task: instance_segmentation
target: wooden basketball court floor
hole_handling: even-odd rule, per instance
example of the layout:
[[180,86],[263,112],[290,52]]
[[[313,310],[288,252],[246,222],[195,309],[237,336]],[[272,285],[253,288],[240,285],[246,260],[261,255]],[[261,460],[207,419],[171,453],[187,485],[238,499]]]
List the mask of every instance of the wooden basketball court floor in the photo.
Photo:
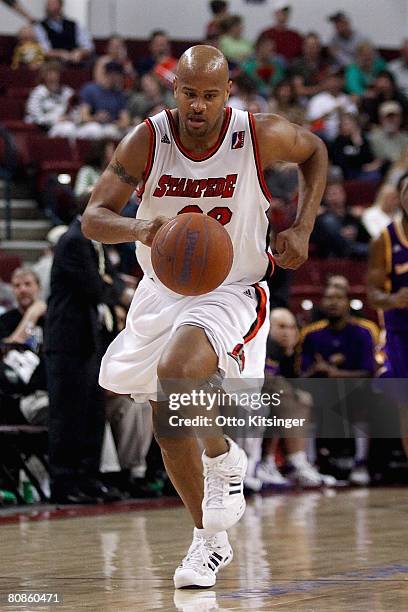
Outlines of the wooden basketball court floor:
[[[250,501],[244,519],[229,533],[235,556],[233,563],[220,573],[215,587],[209,590],[174,590],[172,580],[174,568],[179,563],[191,541],[191,523],[182,506],[123,511],[104,509],[102,514],[68,517],[52,520],[29,520],[23,517],[16,522],[0,522],[0,610],[41,610],[142,611],[248,611],[329,612],[408,611],[408,488],[316,492],[258,497]],[[65,602],[57,607],[7,605],[6,593],[23,592],[60,592]]]

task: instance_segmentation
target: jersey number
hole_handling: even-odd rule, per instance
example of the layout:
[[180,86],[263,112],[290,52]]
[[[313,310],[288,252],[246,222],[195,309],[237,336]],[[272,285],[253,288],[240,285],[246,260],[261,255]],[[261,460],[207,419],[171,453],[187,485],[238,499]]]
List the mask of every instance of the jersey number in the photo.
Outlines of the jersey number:
[[[232,211],[227,207],[215,207],[209,211],[207,215],[217,220],[220,224],[224,226],[230,222],[232,215]],[[176,214],[190,213],[189,212],[203,213],[202,209],[196,204],[192,204],[186,206]]]

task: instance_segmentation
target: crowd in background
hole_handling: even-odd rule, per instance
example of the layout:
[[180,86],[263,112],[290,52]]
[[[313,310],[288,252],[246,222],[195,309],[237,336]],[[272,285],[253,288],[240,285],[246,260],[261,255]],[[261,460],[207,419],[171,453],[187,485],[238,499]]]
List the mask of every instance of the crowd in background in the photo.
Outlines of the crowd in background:
[[[90,34],[63,16],[63,4],[58,0],[47,0],[44,21],[28,23],[19,32],[12,62],[13,69],[27,67],[37,72],[39,83],[27,96],[25,121],[36,125],[48,136],[94,140],[70,190],[72,198],[68,214],[61,215],[51,177],[44,206],[54,226],[49,235],[49,249],[33,267],[15,270],[10,286],[1,283],[0,339],[7,346],[0,369],[0,386],[3,392],[0,423],[47,424],[50,432],[51,495],[58,503],[87,503],[117,499],[124,495],[157,495],[163,485],[170,492],[152,438],[149,407],[136,408],[130,399],[103,393],[97,384],[98,363],[109,342],[123,326],[127,310],[140,276],[132,244],[106,248],[83,237],[79,217],[99,176],[111,160],[117,141],[145,118],[175,104],[171,90],[177,61],[166,31],[152,32],[143,56],[130,58],[124,40],[116,34],[107,41],[104,55],[97,56]],[[391,221],[400,218],[398,182],[408,169],[408,40],[402,41],[399,57],[388,63],[342,11],[327,16],[334,30],[329,45],[325,48],[317,32],[298,32],[290,28],[291,6],[282,0],[274,2],[273,23],[253,40],[246,39],[244,18],[230,13],[227,1],[214,0],[208,4],[212,14],[202,41],[219,48],[228,58],[233,85],[229,105],[246,111],[277,113],[319,135],[326,142],[331,163],[326,190],[311,241],[312,257],[366,260],[370,243]],[[321,305],[315,305],[307,328],[298,330],[298,320],[288,308],[288,291],[273,303],[266,369],[266,384],[272,387],[277,376],[285,378],[292,414],[314,415],[313,398],[287,381],[298,376],[335,378],[351,376],[374,377],[381,368],[381,335],[377,324],[350,310],[350,280],[341,276],[327,276]],[[353,484],[368,485],[371,477],[367,465],[370,448],[367,410],[356,411],[351,424],[353,441],[347,452],[319,439],[319,417],[315,415],[307,438],[265,439],[247,449],[250,458],[246,486],[255,492],[266,486],[288,488],[296,484],[306,487],[337,486],[336,476]],[[295,216],[297,193],[297,173],[293,165],[281,163],[265,174],[272,197],[270,216],[275,231],[288,226]],[[76,90],[63,82],[65,67],[93,70],[93,79]],[[372,186],[373,201],[348,204],[349,181]],[[101,479],[100,468],[104,463],[121,469],[123,477],[118,490]],[[341,329],[341,346],[324,355],[325,339]],[[279,295],[279,287],[289,282],[283,271],[271,279],[272,296]],[[139,201],[134,194],[123,214],[134,217]],[[14,380],[16,368],[10,347],[24,376]],[[6,3],[30,17],[15,0]],[[338,464],[323,461],[331,453],[339,459]],[[108,444],[112,431],[116,448]],[[71,410],[81,404],[85,410]]]

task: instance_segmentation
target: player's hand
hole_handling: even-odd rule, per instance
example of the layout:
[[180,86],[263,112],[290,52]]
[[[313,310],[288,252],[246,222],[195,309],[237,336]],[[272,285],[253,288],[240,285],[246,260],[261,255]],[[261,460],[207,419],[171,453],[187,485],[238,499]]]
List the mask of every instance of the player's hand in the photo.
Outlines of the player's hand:
[[274,258],[277,265],[286,269],[298,269],[308,258],[309,234],[298,228],[293,227],[280,233],[276,236],[274,254]]
[[408,308],[408,287],[404,287],[394,294],[391,295],[390,298],[393,304],[394,309],[395,308],[402,309]]
[[137,240],[141,242],[147,246],[151,247],[154,238],[158,230],[164,225],[170,221],[170,218],[163,216],[159,216],[151,221],[141,221],[142,225],[138,231]]

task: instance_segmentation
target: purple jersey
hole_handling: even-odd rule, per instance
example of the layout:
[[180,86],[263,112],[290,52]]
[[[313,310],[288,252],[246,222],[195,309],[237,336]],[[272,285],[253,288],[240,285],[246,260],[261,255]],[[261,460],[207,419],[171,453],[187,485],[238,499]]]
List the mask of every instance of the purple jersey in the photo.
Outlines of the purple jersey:
[[375,369],[374,348],[378,331],[377,326],[369,320],[351,318],[342,330],[335,330],[329,327],[329,322],[325,320],[319,321],[305,328],[301,334],[300,357],[300,372],[306,372],[313,364],[319,354],[329,363],[341,370],[366,370],[371,376]]
[[[385,244],[385,249],[387,280],[385,289],[391,293],[395,293],[400,289],[404,287],[408,287],[408,238],[404,234],[404,230],[400,221],[396,221],[387,226],[383,233]],[[392,309],[384,312],[385,330],[392,332],[408,332],[408,309]]]

